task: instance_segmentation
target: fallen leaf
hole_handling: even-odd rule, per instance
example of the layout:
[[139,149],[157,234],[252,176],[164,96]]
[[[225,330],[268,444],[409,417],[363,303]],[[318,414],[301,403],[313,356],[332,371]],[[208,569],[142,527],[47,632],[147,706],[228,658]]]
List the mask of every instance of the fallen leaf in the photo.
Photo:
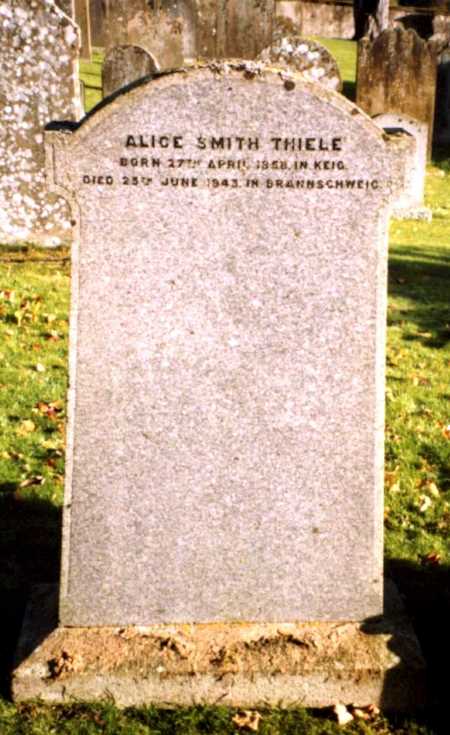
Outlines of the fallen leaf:
[[352,712],[353,716],[357,719],[362,719],[368,721],[376,719],[380,714],[380,710],[375,704],[371,704],[365,707],[352,707]]
[[437,486],[434,482],[429,482],[427,485],[428,492],[434,497],[440,497],[440,492]]
[[340,726],[344,726],[353,721],[354,718],[347,708],[344,704],[337,703],[333,708],[333,713],[335,717],[337,722]]
[[400,482],[398,481],[395,483],[390,487],[388,489],[390,493],[396,493],[400,492],[401,488]]
[[42,476],[38,475],[38,476],[31,477],[26,479],[22,481],[19,485],[20,488],[24,488],[35,485],[43,485],[45,482],[45,478]]
[[421,556],[420,558],[422,566],[437,566],[440,564],[442,557],[438,552],[431,552]]
[[1,291],[0,292],[0,297],[4,299],[6,301],[12,302],[15,298],[15,292],[10,290],[3,290]]
[[432,503],[431,498],[427,495],[422,495],[420,496],[419,497],[419,510],[421,513],[425,513],[432,505]]
[[246,729],[254,732],[258,731],[260,722],[262,718],[261,714],[259,712],[246,710],[238,713],[232,718],[232,722],[240,729]]
[[30,433],[34,432],[36,427],[33,421],[31,420],[25,420],[20,423],[20,424],[17,430],[17,433],[22,436]]

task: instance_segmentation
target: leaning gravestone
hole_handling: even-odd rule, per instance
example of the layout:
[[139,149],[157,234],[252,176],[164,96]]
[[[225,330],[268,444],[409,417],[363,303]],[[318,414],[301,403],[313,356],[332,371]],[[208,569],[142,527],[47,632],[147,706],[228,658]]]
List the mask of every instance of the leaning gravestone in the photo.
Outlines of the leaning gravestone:
[[434,118],[436,86],[436,58],[432,45],[421,39],[415,31],[396,28],[382,32],[374,41],[364,38],[358,45],[357,90],[356,103],[372,117],[381,114],[398,114],[409,117],[427,125],[430,132],[427,147],[429,157],[431,153],[431,134]]
[[38,0],[31,6],[28,0],[10,0],[0,3],[0,22],[2,26],[0,97],[2,132],[0,139],[0,241],[8,243],[31,241],[49,245],[58,244],[69,237],[72,217],[67,203],[63,198],[48,194],[45,184],[43,129],[53,119],[76,120],[82,116],[78,76],[78,59],[79,39],[76,25],[49,0]]
[[122,88],[142,78],[159,71],[158,64],[146,50],[136,46],[118,46],[110,50],[105,59],[102,70],[102,83],[103,97],[108,96]]
[[317,42],[305,39],[299,36],[283,36],[260,54],[259,59],[267,64],[273,64],[300,72],[310,81],[319,82],[328,88],[339,91],[342,89],[342,81],[336,60],[326,48]]
[[402,708],[418,697],[405,683],[405,672],[421,678],[421,658],[402,650],[402,633],[386,619],[361,627],[359,621],[383,614],[382,490],[386,265],[390,154],[381,130],[344,98],[298,76],[284,81],[277,72],[255,72],[255,65],[230,63],[160,77],[114,99],[72,132],[64,130],[47,135],[49,182],[80,211],[80,226],[73,252],[71,365],[63,562],[60,599],[60,626],[15,673],[15,698],[113,697],[121,704],[149,702],[250,704],[329,704],[344,697],[364,705],[375,701]]

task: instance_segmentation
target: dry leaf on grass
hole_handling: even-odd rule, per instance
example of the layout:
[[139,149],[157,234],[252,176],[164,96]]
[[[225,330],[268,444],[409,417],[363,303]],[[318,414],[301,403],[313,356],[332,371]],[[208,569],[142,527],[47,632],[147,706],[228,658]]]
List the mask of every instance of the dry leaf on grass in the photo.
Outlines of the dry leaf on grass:
[[419,510],[421,513],[425,513],[432,505],[432,501],[430,497],[426,495],[420,495],[419,498]]
[[251,731],[256,732],[258,731],[260,722],[262,718],[259,712],[253,711],[243,711],[238,713],[232,718],[232,722],[236,725],[237,728]]
[[25,479],[19,485],[20,488],[24,488],[35,485],[42,485],[45,483],[45,479],[42,475],[39,475]]
[[354,717],[353,716],[344,704],[337,703],[333,708],[333,714],[337,722],[340,726],[344,726],[348,724],[353,721]]

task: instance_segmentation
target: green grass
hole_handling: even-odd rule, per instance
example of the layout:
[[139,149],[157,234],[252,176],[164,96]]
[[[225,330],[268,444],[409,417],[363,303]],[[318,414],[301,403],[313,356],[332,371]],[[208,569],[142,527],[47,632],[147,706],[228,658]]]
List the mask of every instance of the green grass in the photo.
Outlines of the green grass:
[[[365,735],[429,735],[449,732],[446,713],[447,683],[441,674],[450,659],[449,623],[450,617],[450,434],[445,430],[450,421],[450,317],[448,299],[450,276],[450,165],[447,160],[429,169],[426,203],[434,209],[433,223],[394,222],[391,226],[387,362],[386,481],[386,565],[400,588],[424,650],[430,670],[431,690],[430,707],[423,717],[410,719],[377,717],[369,722],[357,721],[342,729],[323,712],[271,710],[263,713],[259,731],[263,735],[331,735],[344,732]],[[39,582],[53,582],[58,580],[61,518],[68,324],[69,270],[66,251],[37,251],[20,247],[0,249],[0,554],[3,561],[0,572],[0,649],[3,653],[0,674],[0,735],[188,735],[237,733],[232,710],[222,707],[182,708],[170,712],[147,708],[120,711],[110,703],[99,705],[77,704],[54,707],[32,704],[15,707],[9,700],[8,690],[13,651],[30,585]],[[98,53],[92,65],[83,65],[84,76],[90,88],[88,105],[97,102],[100,62]],[[328,42],[340,53],[342,68],[350,67],[354,46],[345,42]],[[347,70],[343,77],[350,83],[353,77]]]
[[85,86],[85,109],[87,113],[100,102],[102,98],[102,92],[101,73],[104,57],[104,53],[102,49],[94,49],[91,62],[81,60],[80,65],[80,77]]

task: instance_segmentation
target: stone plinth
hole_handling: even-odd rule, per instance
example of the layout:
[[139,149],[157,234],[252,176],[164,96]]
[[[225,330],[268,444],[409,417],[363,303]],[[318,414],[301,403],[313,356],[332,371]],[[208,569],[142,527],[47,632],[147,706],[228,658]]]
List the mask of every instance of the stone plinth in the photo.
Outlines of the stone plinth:
[[12,685],[14,699],[18,702],[39,698],[48,703],[69,703],[75,700],[99,701],[112,699],[120,707],[149,705],[164,706],[187,706],[218,703],[238,708],[269,707],[325,707],[341,702],[361,707],[375,704],[384,709],[410,712],[424,706],[426,699],[425,664],[413,631],[405,615],[394,587],[389,582],[385,617],[364,623],[232,624],[157,626],[149,628],[55,628],[57,592],[45,587],[35,591],[23,628]]

